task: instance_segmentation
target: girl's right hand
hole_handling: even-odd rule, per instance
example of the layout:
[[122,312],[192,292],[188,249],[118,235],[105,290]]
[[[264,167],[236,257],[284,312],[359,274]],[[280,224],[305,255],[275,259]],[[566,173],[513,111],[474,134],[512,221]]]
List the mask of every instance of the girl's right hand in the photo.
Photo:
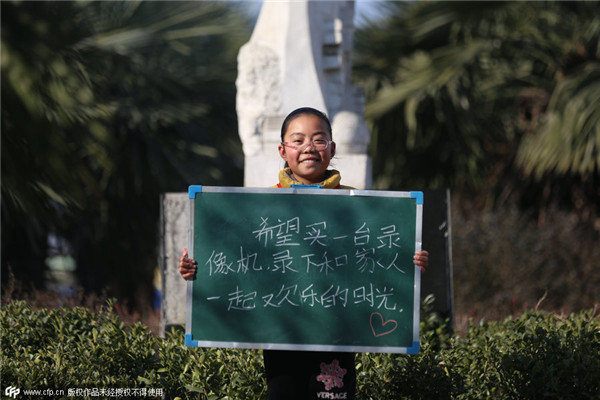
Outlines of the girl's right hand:
[[195,275],[197,270],[197,262],[194,260],[188,257],[188,252],[187,248],[182,248],[182,256],[179,260],[179,271],[184,280],[188,280],[192,279]]

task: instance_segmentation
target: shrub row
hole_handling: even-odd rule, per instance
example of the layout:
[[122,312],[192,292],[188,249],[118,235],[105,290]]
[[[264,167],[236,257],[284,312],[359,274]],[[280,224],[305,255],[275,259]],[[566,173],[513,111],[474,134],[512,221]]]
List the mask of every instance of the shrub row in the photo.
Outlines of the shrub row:
[[[13,386],[21,389],[21,399],[24,389],[115,388],[161,389],[166,399],[260,399],[266,397],[261,351],[188,348],[183,344],[183,332],[171,331],[166,338],[155,337],[143,324],[123,325],[110,303],[97,312],[81,307],[35,310],[25,301],[12,301],[2,307],[0,314],[1,340],[0,372],[3,387]],[[600,392],[600,319],[592,309],[565,316],[534,311],[500,322],[485,322],[470,326],[464,337],[451,336],[434,316],[427,314],[421,325],[421,352],[417,355],[361,354],[357,357],[358,399],[530,399],[534,398],[597,399]],[[71,399],[75,397],[54,396]]]

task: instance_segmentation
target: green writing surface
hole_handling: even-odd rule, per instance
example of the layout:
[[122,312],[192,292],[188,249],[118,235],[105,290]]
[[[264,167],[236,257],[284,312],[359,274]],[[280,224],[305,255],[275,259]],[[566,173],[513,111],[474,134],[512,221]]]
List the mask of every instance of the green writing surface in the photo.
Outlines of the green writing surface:
[[188,346],[331,351],[417,353],[418,349],[420,270],[413,263],[414,252],[421,249],[422,192],[394,192],[306,188],[286,189],[261,189],[191,186],[190,191],[191,213],[189,255],[199,263],[196,279],[188,283],[186,342]]

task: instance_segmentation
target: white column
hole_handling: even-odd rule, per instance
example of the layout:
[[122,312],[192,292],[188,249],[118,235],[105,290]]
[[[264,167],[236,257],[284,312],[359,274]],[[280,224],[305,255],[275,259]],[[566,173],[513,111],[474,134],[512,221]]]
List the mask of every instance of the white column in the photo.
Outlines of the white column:
[[354,7],[354,1],[304,1],[264,2],[255,28],[249,42],[241,48],[238,56],[237,105],[239,132],[245,155],[244,186],[267,187],[277,183],[278,172],[284,166],[276,149],[280,139],[280,126],[287,113],[299,107],[309,106],[325,112],[332,122],[333,138],[337,145],[337,154],[330,167],[340,170],[343,184],[361,188],[371,188],[371,162],[366,153],[370,135],[364,120],[364,93],[350,84]]

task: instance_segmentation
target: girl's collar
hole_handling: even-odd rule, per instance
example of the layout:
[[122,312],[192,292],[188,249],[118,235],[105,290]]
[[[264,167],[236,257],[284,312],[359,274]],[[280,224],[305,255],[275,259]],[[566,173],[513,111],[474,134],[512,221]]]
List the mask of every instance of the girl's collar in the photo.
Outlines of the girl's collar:
[[[327,170],[327,178],[321,182],[315,184],[327,189],[331,189],[338,188],[341,180],[341,176],[337,170]],[[288,167],[280,171],[279,178],[279,187],[288,188],[292,185],[301,185],[301,183],[297,181],[293,178],[293,174],[290,168]]]

